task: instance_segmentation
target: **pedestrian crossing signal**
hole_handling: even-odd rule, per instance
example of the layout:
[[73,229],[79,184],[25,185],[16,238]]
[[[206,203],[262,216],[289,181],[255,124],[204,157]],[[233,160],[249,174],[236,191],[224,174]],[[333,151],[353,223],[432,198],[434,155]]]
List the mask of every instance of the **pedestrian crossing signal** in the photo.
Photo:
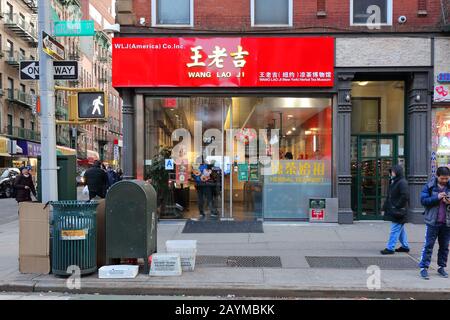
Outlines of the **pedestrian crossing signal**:
[[93,119],[102,120],[107,120],[107,101],[105,92],[101,91],[91,91],[89,92],[77,92],[77,116],[78,120],[89,120]]

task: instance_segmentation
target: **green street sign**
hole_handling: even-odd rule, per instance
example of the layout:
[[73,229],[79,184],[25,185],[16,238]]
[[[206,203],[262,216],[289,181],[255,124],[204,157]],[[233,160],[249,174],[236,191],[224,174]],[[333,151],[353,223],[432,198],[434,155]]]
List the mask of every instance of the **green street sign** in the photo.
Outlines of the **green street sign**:
[[92,20],[81,20],[79,21],[54,21],[54,36],[92,36],[95,34],[94,21]]

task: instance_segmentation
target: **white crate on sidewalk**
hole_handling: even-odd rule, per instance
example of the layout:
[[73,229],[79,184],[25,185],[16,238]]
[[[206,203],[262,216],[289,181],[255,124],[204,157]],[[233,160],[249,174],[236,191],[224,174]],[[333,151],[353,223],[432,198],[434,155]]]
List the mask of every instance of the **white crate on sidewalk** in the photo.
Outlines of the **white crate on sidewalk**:
[[180,254],[181,260],[181,266],[183,271],[194,271],[197,251],[197,240],[167,240],[166,243],[166,249],[168,253],[176,253]]
[[109,266],[104,266],[100,268],[99,267],[98,274],[99,278],[104,279],[117,279],[130,278],[134,278],[138,275],[139,267],[138,265],[111,265]]

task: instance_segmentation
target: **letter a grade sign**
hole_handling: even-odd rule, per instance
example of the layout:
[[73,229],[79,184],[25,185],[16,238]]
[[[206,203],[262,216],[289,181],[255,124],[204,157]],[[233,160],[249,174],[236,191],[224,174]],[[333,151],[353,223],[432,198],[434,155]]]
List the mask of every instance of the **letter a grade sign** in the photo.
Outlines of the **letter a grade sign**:
[[98,92],[78,92],[78,119],[106,119],[107,102],[105,98],[105,94],[102,90]]

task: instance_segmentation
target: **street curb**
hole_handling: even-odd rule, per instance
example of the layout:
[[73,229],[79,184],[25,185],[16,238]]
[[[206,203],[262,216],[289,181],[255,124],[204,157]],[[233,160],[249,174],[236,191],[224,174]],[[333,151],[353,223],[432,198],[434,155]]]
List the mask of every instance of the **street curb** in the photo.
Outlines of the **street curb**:
[[157,285],[137,286],[129,287],[119,282],[107,284],[85,284],[79,289],[70,290],[66,287],[65,282],[60,284],[39,282],[35,284],[20,284],[16,283],[0,285],[0,291],[11,292],[44,292],[78,294],[124,295],[151,295],[158,296],[162,295],[173,296],[212,296],[225,297],[229,296],[233,297],[298,298],[310,298],[373,299],[398,299],[433,300],[450,299],[450,290],[437,290],[433,291],[392,289],[388,290],[371,290],[360,288],[325,288],[321,287],[313,288],[279,288],[230,286],[222,287],[215,286],[213,287],[175,287]]
[[6,283],[0,284],[0,292],[25,292],[29,293],[30,292],[34,292],[35,284],[36,283],[30,283],[26,282],[22,283],[16,283]]

